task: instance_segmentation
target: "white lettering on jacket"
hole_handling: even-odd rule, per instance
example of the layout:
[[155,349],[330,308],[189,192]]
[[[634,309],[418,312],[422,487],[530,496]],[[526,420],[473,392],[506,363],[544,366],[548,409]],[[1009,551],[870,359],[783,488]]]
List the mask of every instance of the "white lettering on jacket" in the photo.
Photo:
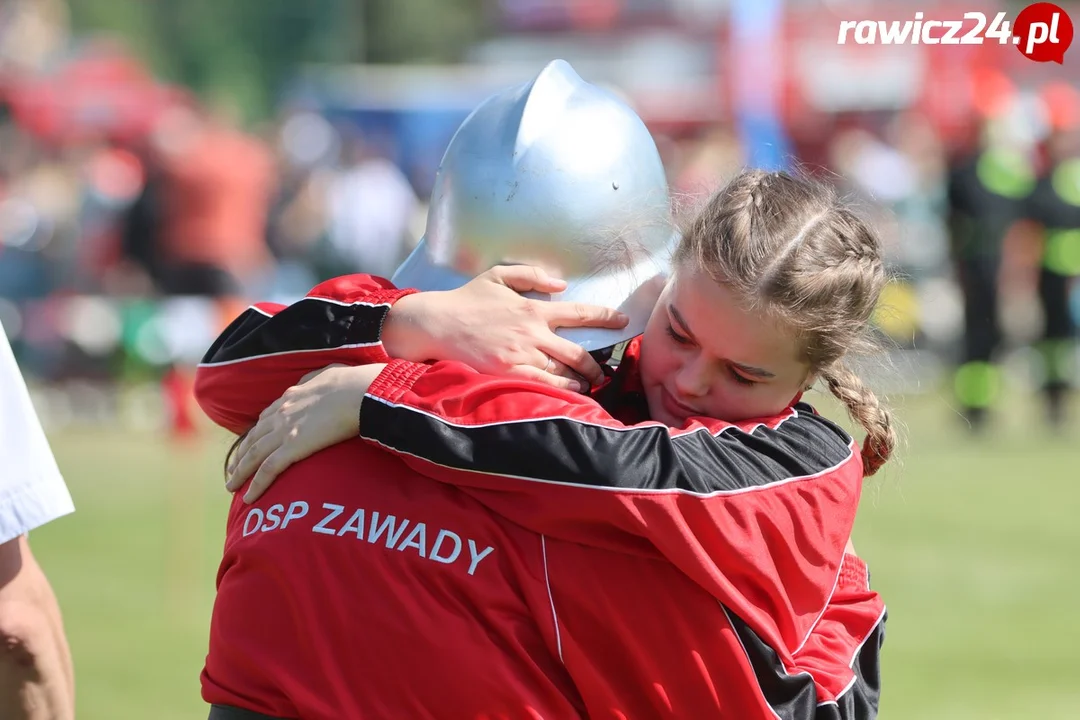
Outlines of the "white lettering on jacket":
[[[414,553],[420,558],[444,565],[459,565],[470,576],[475,575],[484,560],[493,553],[494,548],[445,528],[429,531],[427,523],[363,508],[349,509],[342,505],[322,502],[320,512],[309,513],[310,508],[307,502],[297,501],[287,506],[276,504],[266,509],[252,508],[245,517],[242,530],[243,537],[293,528],[323,535],[357,541],[404,553]],[[305,523],[298,523],[303,518],[309,518]],[[468,554],[463,557],[463,550],[467,548]]]

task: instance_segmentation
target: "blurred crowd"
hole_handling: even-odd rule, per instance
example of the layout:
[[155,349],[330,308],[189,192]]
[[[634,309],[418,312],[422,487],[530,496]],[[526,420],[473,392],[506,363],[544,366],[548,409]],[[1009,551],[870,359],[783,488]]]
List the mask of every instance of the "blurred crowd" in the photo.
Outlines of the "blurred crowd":
[[[365,134],[358,125],[313,108],[291,108],[255,130],[242,130],[234,107],[201,104],[187,93],[159,86],[122,61],[85,61],[66,83],[54,79],[50,94],[20,86],[7,72],[0,110],[0,321],[30,375],[42,381],[160,379],[196,363],[217,332],[251,299],[290,302],[324,279],[352,271],[389,276],[424,231],[427,181],[399,164],[395,137]],[[877,324],[898,348],[920,353],[899,389],[925,389],[949,379],[967,420],[977,425],[1002,393],[1010,367],[1026,386],[1047,388],[1053,421],[1062,421],[1065,391],[1077,375],[1075,334],[1080,300],[1073,278],[1080,273],[1080,91],[1070,84],[1053,83],[1032,89],[1000,88],[996,99],[981,96],[982,113],[966,141],[943,137],[928,117],[914,109],[841,114],[807,140],[792,142],[792,163],[809,172],[824,173],[863,202],[885,236],[896,280],[889,289]],[[689,207],[749,160],[735,126],[721,122],[696,123],[655,132],[679,205]],[[113,89],[119,76],[127,77],[128,100],[103,101],[86,87],[105,76]],[[88,96],[75,115],[57,115],[48,104],[78,91]]]

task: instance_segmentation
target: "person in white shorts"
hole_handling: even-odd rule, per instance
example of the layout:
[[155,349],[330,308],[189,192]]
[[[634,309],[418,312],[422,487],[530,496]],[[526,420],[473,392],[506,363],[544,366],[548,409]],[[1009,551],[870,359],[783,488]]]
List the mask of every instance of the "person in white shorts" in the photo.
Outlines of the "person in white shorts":
[[59,606],[48,579],[32,555],[26,533],[74,510],[73,502],[52,453],[5,334],[0,331],[0,718],[7,720],[68,720],[74,717],[74,681],[71,657],[63,627]]

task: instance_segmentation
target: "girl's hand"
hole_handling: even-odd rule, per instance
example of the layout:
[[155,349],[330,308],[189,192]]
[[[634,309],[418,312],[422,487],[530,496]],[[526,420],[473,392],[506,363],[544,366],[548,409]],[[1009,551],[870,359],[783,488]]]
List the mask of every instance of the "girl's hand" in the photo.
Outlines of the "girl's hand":
[[554,294],[565,289],[566,283],[533,266],[515,265],[492,268],[458,289],[444,292],[426,292],[400,298],[390,312],[383,331],[383,342],[389,355],[419,362],[431,360],[456,360],[486,374],[527,378],[561,388],[584,392],[604,379],[601,368],[583,348],[555,334],[557,328],[591,327],[617,329],[625,327],[629,318],[614,309],[569,302],[536,300],[522,297],[520,293],[531,292]]
[[353,367],[334,365],[308,374],[261,414],[259,420],[239,444],[229,464],[226,489],[236,492],[252,474],[256,474],[244,495],[244,502],[251,503],[258,499],[282,472],[294,463],[336,443],[355,437],[358,433],[358,414],[364,396],[385,365],[375,364]]

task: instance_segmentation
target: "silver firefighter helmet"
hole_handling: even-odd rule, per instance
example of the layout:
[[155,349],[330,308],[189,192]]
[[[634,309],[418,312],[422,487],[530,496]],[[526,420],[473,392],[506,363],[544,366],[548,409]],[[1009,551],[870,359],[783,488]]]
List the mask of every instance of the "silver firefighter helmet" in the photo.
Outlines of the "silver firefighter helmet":
[[543,266],[569,283],[567,289],[552,299],[617,307],[632,319],[625,330],[559,329],[558,333],[591,351],[606,348],[642,333],[666,276],[675,234],[665,173],[654,139],[634,111],[610,92],[583,81],[567,62],[556,59],[533,80],[490,97],[469,115],[454,135],[444,155],[435,180],[424,238],[392,278],[397,286],[446,291],[460,286],[496,264],[525,263]]

